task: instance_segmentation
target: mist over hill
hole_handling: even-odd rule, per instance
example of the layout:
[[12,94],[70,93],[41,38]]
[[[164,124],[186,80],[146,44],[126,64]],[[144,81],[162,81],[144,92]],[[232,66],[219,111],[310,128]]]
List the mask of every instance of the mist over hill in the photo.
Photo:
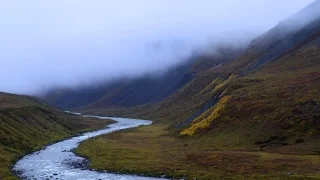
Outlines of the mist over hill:
[[[152,103],[157,103],[174,94],[181,88],[208,71],[215,68],[219,71],[219,69],[225,69],[220,72],[225,78],[231,74],[245,75],[254,71],[266,64],[282,56],[291,51],[304,45],[318,32],[318,23],[320,15],[319,9],[320,5],[320,0],[315,2],[281,21],[274,27],[254,39],[249,43],[240,43],[235,42],[231,44],[227,41],[209,45],[204,49],[198,51],[194,51],[190,57],[176,65],[160,73],[159,70],[151,73],[136,77],[116,79],[112,81],[107,81],[91,86],[85,86],[74,88],[58,88],[48,92],[42,98],[51,103],[63,108],[80,109],[93,109],[111,107],[128,107]],[[163,43],[159,42],[152,45],[155,49],[161,48]]]
[[0,66],[4,68],[0,72],[1,79],[0,91],[35,95],[42,94],[53,88],[76,88],[109,82],[119,78],[136,77],[152,73],[160,73],[186,62],[195,53],[206,51],[212,53],[220,43],[235,46],[243,46],[256,36],[266,31],[283,19],[287,18],[311,2],[311,0],[303,1],[276,0],[264,1],[245,0],[240,2],[235,0],[221,1],[202,0],[195,2],[191,0],[166,1],[156,0],[151,3],[143,0],[131,1],[108,1],[96,0],[92,2],[81,0],[42,2],[34,1],[20,2],[14,0],[3,3],[0,8],[0,22],[3,26],[0,30]]

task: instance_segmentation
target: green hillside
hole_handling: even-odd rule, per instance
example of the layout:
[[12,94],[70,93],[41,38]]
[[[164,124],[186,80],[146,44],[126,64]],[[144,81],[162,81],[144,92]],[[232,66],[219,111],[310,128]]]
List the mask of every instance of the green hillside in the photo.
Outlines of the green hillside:
[[20,157],[26,154],[34,151],[48,144],[77,134],[78,133],[101,128],[102,128],[112,121],[106,120],[99,120],[87,118],[83,118],[78,116],[67,114],[58,109],[49,106],[37,100],[30,97],[3,93],[0,93],[0,179],[16,179],[11,172],[11,165]]

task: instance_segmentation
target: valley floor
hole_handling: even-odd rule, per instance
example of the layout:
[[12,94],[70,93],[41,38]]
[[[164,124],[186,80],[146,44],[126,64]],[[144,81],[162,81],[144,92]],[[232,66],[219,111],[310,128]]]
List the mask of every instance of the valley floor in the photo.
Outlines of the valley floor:
[[[99,170],[103,170],[126,173],[141,174],[151,176],[159,176],[166,175],[173,178],[200,179],[305,179],[320,179],[320,156],[315,154],[313,150],[319,143],[319,139],[307,144],[302,143],[260,151],[245,145],[245,141],[237,143],[225,141],[229,138],[221,136],[207,136],[207,138],[193,137],[184,137],[174,136],[167,131],[167,125],[161,124],[155,124],[148,126],[144,126],[134,129],[127,130],[97,137],[84,142],[76,149],[76,153],[82,156],[88,157],[91,161],[91,168]],[[304,151],[299,152],[299,147],[303,147]],[[307,149],[311,149],[309,153]],[[310,146],[309,148],[303,146]]]

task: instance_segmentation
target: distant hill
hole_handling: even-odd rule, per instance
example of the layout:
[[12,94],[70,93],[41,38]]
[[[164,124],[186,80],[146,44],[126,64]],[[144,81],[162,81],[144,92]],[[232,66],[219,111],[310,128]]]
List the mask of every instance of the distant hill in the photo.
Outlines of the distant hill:
[[162,74],[153,76],[151,75],[147,75],[140,77],[128,79],[130,78],[121,79],[90,87],[86,86],[75,89],[54,89],[41,98],[49,103],[64,109],[92,109],[106,107],[130,107],[145,104],[158,102],[177,92],[181,88],[192,80],[196,74],[204,70],[217,65],[231,57],[236,53],[240,51],[236,48],[230,49],[229,54],[227,54],[227,49],[222,47],[219,52],[212,56],[205,56],[193,57],[181,64],[168,70]]
[[145,76],[134,78],[129,78],[121,79],[103,84],[91,87],[83,87],[75,90],[73,89],[55,89],[48,93],[43,99],[52,104],[65,109],[70,109],[85,106],[93,108],[97,107],[118,106],[133,106],[148,103],[157,102],[170,95],[190,81],[193,77],[193,74],[189,71],[195,58],[193,58],[187,62],[169,70],[162,75],[150,76]]

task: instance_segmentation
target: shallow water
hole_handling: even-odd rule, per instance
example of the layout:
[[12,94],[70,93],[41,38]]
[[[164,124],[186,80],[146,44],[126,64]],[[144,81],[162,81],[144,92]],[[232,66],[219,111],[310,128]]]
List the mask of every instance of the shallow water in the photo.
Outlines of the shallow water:
[[142,125],[150,125],[153,121],[144,120],[121,118],[117,118],[94,116],[86,116],[89,117],[95,117],[101,119],[112,119],[118,122],[117,123],[109,125],[106,129],[85,133],[83,135],[62,141],[48,146],[44,149],[33,153],[24,157],[15,164],[14,169],[16,171],[21,172],[21,177],[24,179],[47,179],[86,180],[97,180],[101,179],[106,180],[150,180],[161,179],[159,178],[144,177],[132,175],[113,174],[111,173],[103,173],[89,170],[78,167],[70,166],[70,164],[83,161],[84,158],[76,156],[71,150],[78,147],[79,143],[89,138],[104,134],[111,133],[118,130],[136,127]]

